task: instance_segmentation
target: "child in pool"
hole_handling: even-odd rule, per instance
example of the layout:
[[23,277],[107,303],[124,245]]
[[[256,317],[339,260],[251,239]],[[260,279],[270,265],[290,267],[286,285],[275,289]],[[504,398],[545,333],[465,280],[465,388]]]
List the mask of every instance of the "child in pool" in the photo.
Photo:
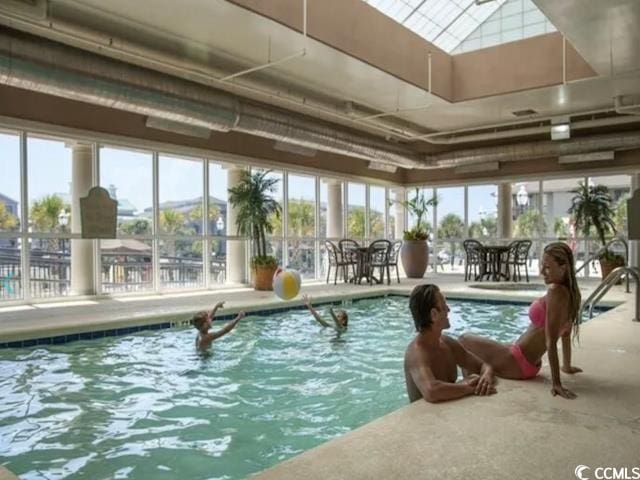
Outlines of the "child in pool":
[[191,318],[191,323],[199,332],[195,342],[197,350],[204,350],[208,349],[213,341],[229,333],[245,315],[245,311],[240,311],[234,320],[227,323],[222,329],[215,331],[209,331],[212,325],[212,322],[217,310],[224,306],[224,302],[218,302],[214,307],[211,312],[203,311],[197,313]]
[[303,295],[303,301],[316,321],[325,327],[334,328],[338,333],[342,333],[347,330],[348,322],[348,315],[345,310],[341,309],[334,310],[333,308],[328,308],[334,322],[333,325],[324,320],[313,307],[311,303],[311,298],[307,295]]

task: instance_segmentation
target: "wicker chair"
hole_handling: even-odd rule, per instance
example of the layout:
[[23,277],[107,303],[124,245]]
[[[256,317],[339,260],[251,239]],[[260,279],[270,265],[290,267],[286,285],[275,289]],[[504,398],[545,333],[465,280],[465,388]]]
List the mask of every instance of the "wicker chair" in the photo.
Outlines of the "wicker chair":
[[516,240],[509,244],[509,250],[505,264],[506,266],[506,276],[514,281],[520,281],[522,278],[520,267],[524,267],[525,271],[525,275],[527,283],[529,282],[528,268],[529,252],[532,245],[531,240]]
[[379,239],[371,243],[368,248],[365,269],[368,282],[371,286],[374,275],[375,269],[378,268],[380,272],[380,283],[384,282],[384,275],[385,271],[388,267],[389,257],[389,252],[391,248],[391,242],[384,239]]
[[358,264],[359,256],[357,249],[361,247],[360,246],[357,241],[350,239],[341,239],[338,243],[340,254],[342,258],[342,264],[344,275],[345,281],[348,281],[348,277],[347,272],[350,266],[355,278],[355,272]]
[[486,255],[483,246],[478,240],[468,239],[463,242],[463,245],[466,255],[465,274],[465,281],[468,281],[471,277],[471,272],[473,269],[473,278],[481,280],[484,276],[488,275],[487,270],[487,264]]
[[391,280],[390,267],[395,267],[398,284],[400,282],[398,264],[398,260],[402,243],[403,242],[398,240],[391,244],[389,252],[387,266],[386,265],[387,277],[387,283],[390,284]]
[[338,272],[342,271],[343,276],[345,283],[349,277],[345,274],[345,270],[349,264],[344,261],[342,254],[338,246],[337,246],[332,242],[326,239],[325,243],[325,247],[328,255],[329,264],[328,265],[326,282],[329,283],[329,280],[332,267],[335,268],[334,277],[334,286],[337,282]]

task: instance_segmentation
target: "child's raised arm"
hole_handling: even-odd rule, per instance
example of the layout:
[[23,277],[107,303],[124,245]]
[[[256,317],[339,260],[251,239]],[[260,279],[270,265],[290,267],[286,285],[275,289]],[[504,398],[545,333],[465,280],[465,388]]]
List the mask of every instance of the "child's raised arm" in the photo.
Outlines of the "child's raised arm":
[[311,299],[308,295],[304,294],[302,298],[304,303],[316,321],[320,324],[325,327],[331,327],[331,325],[323,319],[313,307],[311,303]]
[[212,319],[215,315],[218,309],[223,308],[225,302],[223,301],[216,303],[212,310],[210,315]]
[[230,332],[245,315],[245,311],[240,311],[236,317],[233,321],[229,322],[223,327],[219,330],[214,332],[210,332],[208,335],[210,340],[212,341],[225,335]]

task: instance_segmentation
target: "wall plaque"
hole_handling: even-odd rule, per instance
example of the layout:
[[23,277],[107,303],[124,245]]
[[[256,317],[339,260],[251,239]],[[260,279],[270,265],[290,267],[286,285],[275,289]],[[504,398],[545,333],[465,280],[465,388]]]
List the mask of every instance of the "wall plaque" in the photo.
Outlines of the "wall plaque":
[[88,196],[80,198],[81,216],[81,237],[91,239],[109,239],[116,238],[117,210],[117,201],[110,198],[108,191],[101,187],[94,187],[90,189]]
[[636,189],[632,197],[627,200],[628,229],[628,236],[629,240],[640,240],[640,189]]

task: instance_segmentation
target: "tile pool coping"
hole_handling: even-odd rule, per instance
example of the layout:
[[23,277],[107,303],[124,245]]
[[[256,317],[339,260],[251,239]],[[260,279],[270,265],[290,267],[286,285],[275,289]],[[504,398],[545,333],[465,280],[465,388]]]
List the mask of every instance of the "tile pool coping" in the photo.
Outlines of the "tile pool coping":
[[[4,342],[0,341],[0,350],[27,348],[45,345],[59,345],[84,340],[90,340],[111,337],[122,336],[143,331],[149,331],[183,327],[188,326],[189,320],[184,319],[168,321],[162,317],[155,317],[159,322],[105,329],[91,329],[73,333],[14,340]],[[374,295],[359,295],[347,294],[328,299],[322,299],[314,302],[315,306],[334,305],[344,305],[345,301],[357,302],[374,299],[390,297],[408,297],[411,292],[403,291],[386,290]],[[523,298],[478,298],[474,296],[460,295],[461,292],[445,292],[450,300],[463,301],[492,305],[528,305],[531,300]],[[306,309],[306,305],[298,304],[299,300],[292,300],[286,306],[258,309],[253,310],[251,306],[244,308],[248,315],[261,317],[278,313]],[[238,312],[215,316],[216,320],[225,321],[232,320]],[[604,302],[594,309],[599,312],[605,311],[615,307],[611,303]],[[149,319],[142,319],[131,319],[130,321]]]

